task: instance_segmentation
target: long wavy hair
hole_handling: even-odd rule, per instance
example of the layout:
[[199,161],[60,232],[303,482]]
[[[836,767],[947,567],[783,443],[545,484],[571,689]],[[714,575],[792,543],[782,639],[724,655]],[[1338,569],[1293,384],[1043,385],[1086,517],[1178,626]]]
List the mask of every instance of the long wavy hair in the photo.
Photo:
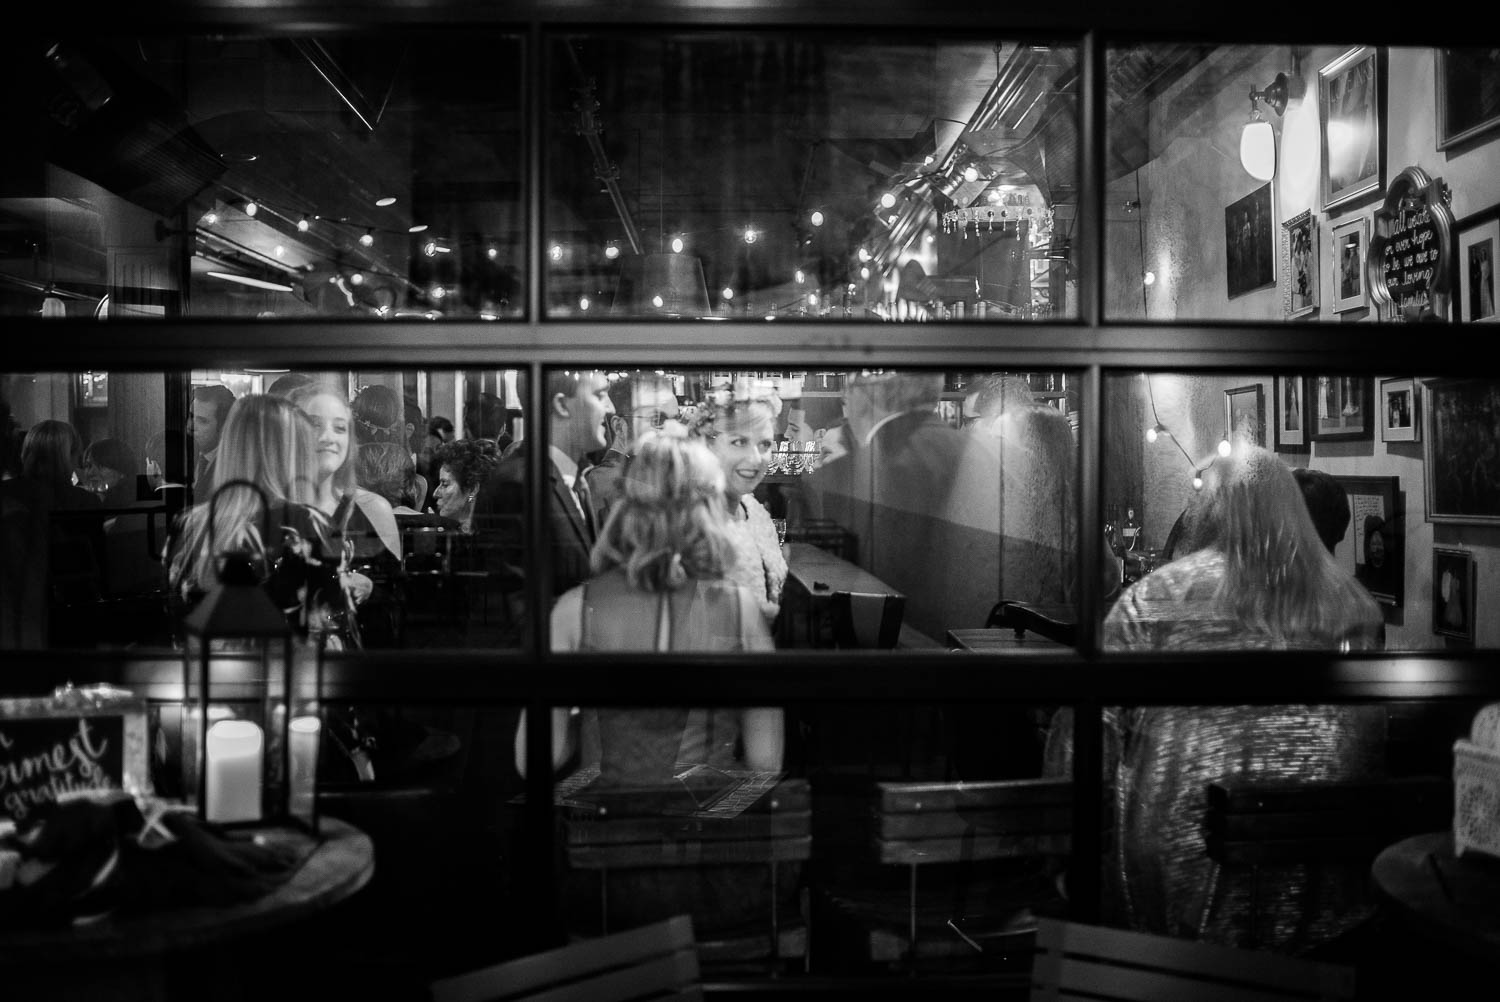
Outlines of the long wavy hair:
[[[235,401],[224,424],[213,470],[213,490],[236,480],[246,480],[258,486],[272,508],[291,504],[312,506],[317,475],[316,436],[311,422],[301,410],[282,398],[266,395],[247,395]],[[260,556],[273,541],[263,539],[262,524],[265,516],[259,495],[247,488],[228,488],[213,501],[214,494],[185,512],[176,544],[169,542],[167,574],[174,589],[208,588],[218,578],[218,559],[223,553],[244,548]],[[209,509],[213,509],[213,530],[209,532]]]
[[32,426],[25,437],[21,451],[22,475],[53,488],[70,486],[72,476],[81,463],[83,449],[81,439],[75,428],[67,422],[49,419],[41,421]]
[[733,565],[734,551],[728,533],[724,495],[724,476],[716,458],[701,441],[688,438],[680,428],[642,435],[619,483],[620,492],[591,554],[591,568],[596,575],[621,566],[632,588],[656,593],[678,589],[692,580],[717,580]]
[[1217,478],[1209,510],[1217,531],[1215,543],[1225,554],[1226,571],[1214,599],[1219,608],[1249,628],[1299,647],[1310,642],[1335,648],[1360,628],[1374,629],[1382,618],[1377,604],[1353,577],[1339,566],[1320,538],[1291,469],[1272,453],[1260,447],[1237,445],[1231,458],[1214,463]]
[[312,401],[325,396],[336,401],[344,410],[349,420],[350,436],[343,463],[334,473],[332,479],[335,496],[342,497],[357,487],[357,474],[355,456],[360,441],[351,407],[344,391],[334,384],[325,382],[314,382],[294,388],[289,395],[290,401],[306,414]]

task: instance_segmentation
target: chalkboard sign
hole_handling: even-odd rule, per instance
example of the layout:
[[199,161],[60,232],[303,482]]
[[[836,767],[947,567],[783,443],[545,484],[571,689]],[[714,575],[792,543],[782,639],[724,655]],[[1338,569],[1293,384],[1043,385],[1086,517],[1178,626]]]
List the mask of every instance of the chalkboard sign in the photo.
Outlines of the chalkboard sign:
[[126,691],[103,686],[81,689],[66,685],[49,697],[0,700],[0,817],[22,825],[39,805],[81,791],[118,789],[148,793],[146,702]]
[[1376,211],[1369,263],[1371,291],[1377,302],[1390,304],[1396,318],[1412,320],[1431,318],[1446,319],[1451,294],[1451,248],[1453,219],[1447,204],[1448,190],[1441,180],[1434,180],[1418,167],[1408,167],[1391,184],[1383,206]]

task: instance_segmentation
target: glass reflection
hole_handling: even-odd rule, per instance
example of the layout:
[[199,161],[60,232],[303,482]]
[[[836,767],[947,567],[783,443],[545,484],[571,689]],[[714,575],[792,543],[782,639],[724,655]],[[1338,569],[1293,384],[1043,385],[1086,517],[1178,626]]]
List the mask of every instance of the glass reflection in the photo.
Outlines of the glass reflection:
[[1076,187],[1076,52],[1042,45],[813,36],[619,35],[561,37],[554,42],[547,185],[555,205],[547,234],[546,309],[552,317],[925,320],[1040,319],[1065,315],[1066,213]]

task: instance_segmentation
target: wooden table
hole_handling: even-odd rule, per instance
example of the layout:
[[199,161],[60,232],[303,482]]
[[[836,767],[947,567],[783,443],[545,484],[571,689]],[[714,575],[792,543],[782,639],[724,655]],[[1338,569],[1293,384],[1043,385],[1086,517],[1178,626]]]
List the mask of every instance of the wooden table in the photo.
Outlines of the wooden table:
[[947,631],[948,646],[952,649],[969,652],[1019,654],[1042,654],[1070,650],[1070,646],[1029,631],[1018,636],[1015,630],[1008,628],[977,628],[973,629],[952,629]]
[[788,544],[788,587],[807,602],[808,640],[815,646],[819,645],[818,624],[821,617],[826,616],[835,596],[848,595],[852,604],[854,597],[878,596],[881,601],[881,617],[877,637],[865,638],[864,633],[875,633],[874,628],[867,631],[853,630],[860,638],[859,646],[894,647],[899,636],[901,615],[904,610],[905,595],[857,565],[810,543],[794,542]]
[[[116,914],[87,925],[60,930],[18,931],[0,934],[0,995],[18,1000],[164,1000],[170,998],[168,975],[188,952],[226,946],[246,937],[270,932],[328,909],[363,888],[374,873],[373,841],[358,829],[335,818],[321,819],[322,840],[293,875],[273,891],[256,900],[228,906],[195,906]],[[214,980],[209,978],[194,998],[216,998]],[[289,979],[296,976],[292,958],[282,958]],[[262,964],[274,958],[244,957],[244,964]],[[232,981],[236,974],[227,971],[221,980]]]
[[1371,871],[1375,885],[1409,925],[1434,942],[1461,952],[1469,958],[1500,968],[1500,859],[1470,852],[1456,858],[1450,829],[1409,837],[1386,848],[1377,855]]

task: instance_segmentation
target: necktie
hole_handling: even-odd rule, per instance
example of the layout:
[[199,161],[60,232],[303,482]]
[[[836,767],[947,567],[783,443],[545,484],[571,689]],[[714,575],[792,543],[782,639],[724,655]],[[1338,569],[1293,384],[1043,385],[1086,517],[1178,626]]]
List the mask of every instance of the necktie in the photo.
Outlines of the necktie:
[[588,540],[591,544],[597,538],[597,528],[590,490],[585,477],[581,471],[574,479],[573,490],[582,511]]

